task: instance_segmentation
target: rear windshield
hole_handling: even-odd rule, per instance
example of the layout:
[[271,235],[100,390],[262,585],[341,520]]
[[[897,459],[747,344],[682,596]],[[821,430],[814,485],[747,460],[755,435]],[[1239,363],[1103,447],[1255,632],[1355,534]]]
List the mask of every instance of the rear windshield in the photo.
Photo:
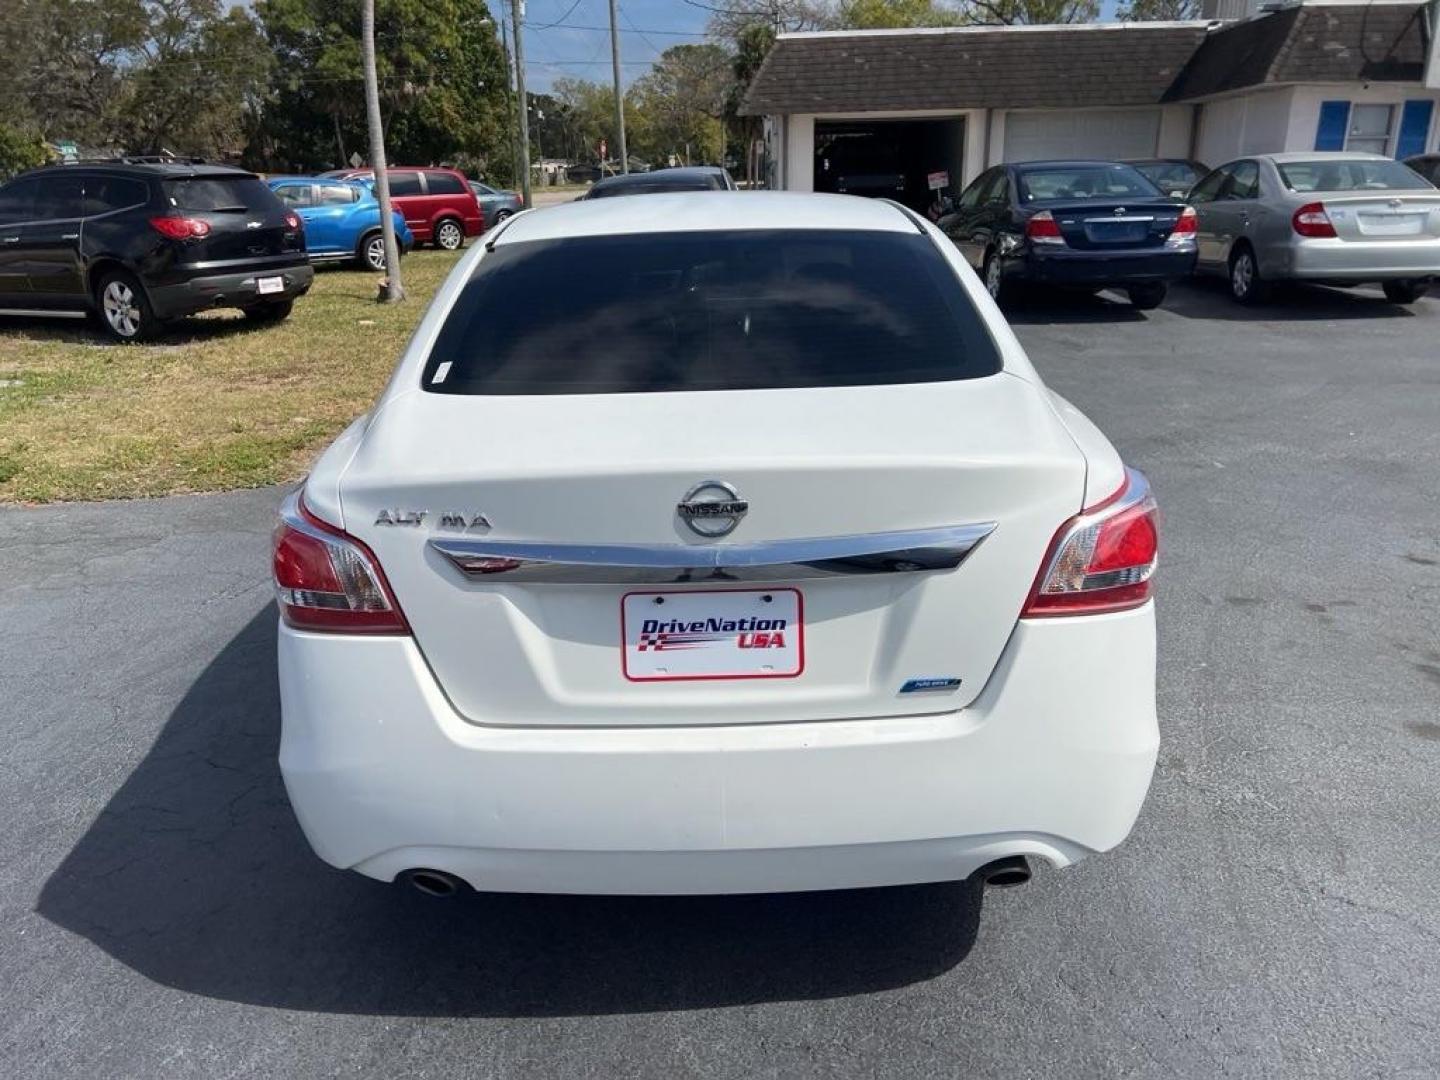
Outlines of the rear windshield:
[[1021,170],[1018,175],[1018,189],[1022,202],[1033,202],[1093,198],[1115,198],[1154,197],[1160,194],[1159,189],[1134,168],[1123,164],[1096,164],[1092,165],[1061,166]]
[[669,180],[662,182],[626,183],[594,186],[588,195],[590,199],[641,194],[672,193],[716,190],[716,185],[702,180]]
[[748,230],[593,237],[502,245],[481,259],[439,334],[422,379],[427,391],[452,394],[529,395],[756,389],[908,383],[965,379],[995,374],[1001,366],[997,349],[953,271],[929,239],[917,233]]
[[253,176],[235,177],[204,177],[165,180],[162,185],[168,204],[178,209],[205,212],[220,212],[230,210],[261,210],[274,209],[278,199],[264,182]]
[[1138,171],[1164,192],[1188,192],[1201,177],[1200,173],[1187,162],[1155,162],[1134,166]]
[[1279,164],[1278,168],[1285,186],[1296,192],[1325,192],[1408,189],[1427,189],[1433,186],[1417,173],[1399,162],[1388,160],[1318,160]]

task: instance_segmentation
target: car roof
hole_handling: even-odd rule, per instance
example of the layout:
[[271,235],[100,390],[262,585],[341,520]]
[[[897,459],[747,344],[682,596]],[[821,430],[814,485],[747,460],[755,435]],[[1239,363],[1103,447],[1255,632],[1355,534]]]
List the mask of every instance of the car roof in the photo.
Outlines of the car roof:
[[24,176],[42,175],[64,170],[92,172],[104,172],[141,178],[181,179],[203,177],[246,177],[255,175],[252,171],[231,166],[203,163],[179,162],[129,162],[121,160],[89,159],[74,162],[45,165],[20,174]]
[[1387,161],[1394,160],[1383,155],[1365,152],[1339,151],[1290,151],[1265,154],[1245,155],[1251,159],[1261,159],[1268,160],[1276,164],[1317,161]]
[[887,201],[842,195],[791,192],[710,191],[653,194],[643,198],[583,199],[517,215],[493,239],[495,244],[557,239],[580,236],[764,229],[864,230],[869,231],[916,232],[920,229],[904,210]]
[[1012,167],[1022,171],[1033,169],[1085,166],[1095,166],[1099,167],[1132,164],[1131,162],[1124,162],[1111,159],[1054,159],[1052,160],[1039,160],[1010,163]]
[[651,183],[658,184],[671,183],[677,180],[692,180],[708,184],[725,173],[719,166],[686,166],[659,169],[641,173],[637,172],[605,177],[595,182],[594,187],[635,186],[644,186]]

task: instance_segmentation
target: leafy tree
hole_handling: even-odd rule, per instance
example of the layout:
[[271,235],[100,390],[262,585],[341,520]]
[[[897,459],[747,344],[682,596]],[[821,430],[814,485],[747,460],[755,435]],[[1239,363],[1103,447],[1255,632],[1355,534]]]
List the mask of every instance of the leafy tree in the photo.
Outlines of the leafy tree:
[[172,151],[196,155],[233,154],[242,148],[262,106],[272,58],[255,21],[238,7],[222,13],[219,0],[148,0],[149,26],[146,40],[139,50],[143,58],[131,77],[131,107],[124,128],[129,149],[147,152]]
[[113,145],[117,140],[117,127],[128,111],[127,66],[134,62],[148,33],[148,13],[143,0],[13,0],[0,24],[0,89],[4,89],[7,118],[28,121],[51,139],[68,138],[90,145]]
[[38,135],[4,123],[0,123],[0,182],[16,173],[45,163],[50,157],[44,142]]
[[1101,9],[1100,0],[968,0],[967,21],[975,23],[1012,25],[1025,24],[1064,24],[1094,22],[1098,17]]
[[1200,17],[1201,7],[1199,0],[1127,0],[1118,7],[1116,14],[1117,18],[1123,21],[1166,21],[1195,19]]
[[720,163],[724,150],[723,113],[732,78],[730,56],[722,46],[707,43],[676,45],[662,52],[650,71],[636,81],[629,94],[634,103],[634,134],[630,140],[633,151],[640,157],[659,162],[672,157],[685,162]]
[[968,21],[959,8],[944,5],[933,0],[841,0],[838,15],[840,25],[848,29],[873,29],[952,26]]
[[[408,163],[452,162],[480,171],[509,171],[507,142],[512,101],[496,25],[483,0],[376,0],[377,65],[387,148],[392,161]],[[360,6],[352,0],[257,0],[256,10],[277,60],[273,102],[267,112],[268,145],[254,148],[257,156],[273,157],[290,166],[305,168],[340,164],[365,147],[361,89]]]

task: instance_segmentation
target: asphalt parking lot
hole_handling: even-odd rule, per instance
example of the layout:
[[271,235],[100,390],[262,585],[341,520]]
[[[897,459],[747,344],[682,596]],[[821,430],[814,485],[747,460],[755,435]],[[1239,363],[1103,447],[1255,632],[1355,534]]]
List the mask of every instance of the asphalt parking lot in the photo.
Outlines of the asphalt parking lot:
[[290,814],[275,764],[278,718],[266,552],[275,491],[0,512],[0,713],[8,751],[0,756],[0,1066],[7,1077],[496,1076],[1434,1077],[1440,1068],[1440,423],[1440,300],[1393,308],[1371,291],[1309,290],[1255,312],[1232,306],[1219,284],[1178,287],[1163,310],[1143,314],[1103,299],[1021,307],[1012,318],[1039,369],[1151,477],[1166,517],[1160,595],[1160,767],[1131,840],[1111,855],[985,896],[964,885],[794,896],[693,899],[476,897],[440,902],[328,869],[310,854]]

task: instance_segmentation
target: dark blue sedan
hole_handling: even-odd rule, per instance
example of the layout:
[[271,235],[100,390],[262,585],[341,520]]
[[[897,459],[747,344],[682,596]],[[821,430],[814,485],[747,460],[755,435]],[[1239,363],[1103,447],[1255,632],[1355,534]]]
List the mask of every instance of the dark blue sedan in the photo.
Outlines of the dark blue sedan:
[[[361,183],[317,177],[287,177],[273,177],[267,182],[283,203],[297,213],[303,221],[307,253],[312,262],[333,260],[354,262],[361,269],[383,271],[385,266],[378,201],[369,186]],[[399,211],[392,209],[397,241],[403,253],[413,247],[413,236]]]
[[1099,161],[1044,161],[995,166],[980,175],[943,214],[938,223],[982,277],[991,296],[1003,302],[1018,284],[1027,282],[1095,291],[1106,287],[1125,289],[1134,307],[1155,308],[1165,299],[1168,282],[1191,275],[1197,258],[1195,211],[1182,199],[1167,196],[1131,165]]

